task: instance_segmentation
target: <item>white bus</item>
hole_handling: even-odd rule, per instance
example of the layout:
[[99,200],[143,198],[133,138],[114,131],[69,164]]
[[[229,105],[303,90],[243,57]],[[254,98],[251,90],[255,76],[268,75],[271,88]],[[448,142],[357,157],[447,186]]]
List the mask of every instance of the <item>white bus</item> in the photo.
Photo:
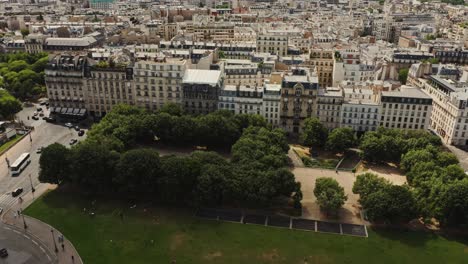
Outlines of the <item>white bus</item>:
[[20,174],[23,169],[31,162],[29,153],[22,153],[19,158],[12,164],[10,168],[11,170],[11,174],[12,176]]

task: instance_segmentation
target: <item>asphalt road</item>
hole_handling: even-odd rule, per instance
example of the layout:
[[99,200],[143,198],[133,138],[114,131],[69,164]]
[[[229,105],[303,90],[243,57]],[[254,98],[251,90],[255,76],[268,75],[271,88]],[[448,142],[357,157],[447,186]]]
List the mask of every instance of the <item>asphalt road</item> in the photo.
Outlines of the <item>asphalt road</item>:
[[43,245],[38,241],[28,234],[22,231],[6,225],[0,223],[0,248],[7,248],[9,256],[5,258],[0,258],[0,264],[47,264],[52,263],[52,257],[48,253]]
[[[75,138],[79,139],[75,130],[67,128],[61,124],[56,124],[48,123],[43,120],[27,120],[27,116],[31,117],[37,107],[29,107],[23,109],[17,116],[17,120],[22,120],[26,125],[35,126],[34,130],[30,135],[25,137],[13,147],[0,157],[0,207],[6,210],[15,202],[17,202],[17,198],[11,197],[11,192],[15,189],[20,187],[24,189],[22,196],[31,190],[31,182],[34,187],[39,184],[38,178],[39,166],[39,154],[35,153],[38,148],[47,146],[56,142],[64,144],[68,146],[70,139]],[[19,175],[14,177],[10,176],[9,169],[6,162],[7,157],[11,165],[23,152],[29,152],[31,157],[31,163]]]

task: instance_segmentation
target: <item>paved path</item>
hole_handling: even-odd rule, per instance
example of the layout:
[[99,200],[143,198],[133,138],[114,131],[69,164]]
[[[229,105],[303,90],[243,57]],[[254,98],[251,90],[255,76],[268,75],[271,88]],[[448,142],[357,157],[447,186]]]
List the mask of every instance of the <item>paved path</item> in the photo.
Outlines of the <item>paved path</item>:
[[468,153],[465,151],[454,146],[450,145],[445,145],[451,152],[455,154],[458,159],[459,159],[460,165],[465,171],[468,171]]
[[[68,239],[64,238],[64,251],[58,237],[62,235],[60,231],[41,221],[31,217],[27,216],[18,217],[16,212],[30,205],[34,201],[33,194],[30,192],[22,197],[24,201],[21,203],[17,202],[6,212],[2,215],[2,219],[5,224],[22,231],[27,235],[34,238],[47,248],[48,252],[52,255],[53,262],[48,263],[73,264],[81,264],[83,263],[77,251]],[[55,186],[47,184],[39,184],[36,189],[35,196],[40,195],[51,189],[55,189]],[[26,223],[27,229],[24,228],[24,223]],[[75,257],[73,262],[71,256]]]
[[302,161],[294,151],[291,145],[288,151],[288,156],[291,160],[293,164],[294,167],[304,167],[304,163]]

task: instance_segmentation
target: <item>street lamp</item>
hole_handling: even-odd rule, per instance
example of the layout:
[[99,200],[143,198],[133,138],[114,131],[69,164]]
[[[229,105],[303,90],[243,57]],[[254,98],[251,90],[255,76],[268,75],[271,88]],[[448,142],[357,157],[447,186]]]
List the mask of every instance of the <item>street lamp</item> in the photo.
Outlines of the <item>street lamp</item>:
[[24,215],[22,211],[22,208],[21,210],[21,214],[23,221],[25,231],[28,227],[25,221],[25,219]]
[[52,229],[51,228],[51,233],[53,240],[54,245],[54,249],[57,254],[58,250],[55,240],[54,234],[54,230]]
[[30,183],[31,187],[31,190],[33,198],[34,200],[34,195],[35,189],[32,183],[31,174],[29,174]]

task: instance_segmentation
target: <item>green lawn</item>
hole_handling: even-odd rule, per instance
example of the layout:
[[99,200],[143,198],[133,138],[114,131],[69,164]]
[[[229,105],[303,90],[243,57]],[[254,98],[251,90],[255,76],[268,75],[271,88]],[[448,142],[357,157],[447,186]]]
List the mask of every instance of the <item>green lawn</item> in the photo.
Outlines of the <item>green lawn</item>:
[[142,208],[130,209],[126,206],[123,222],[118,215],[122,207],[116,202],[96,203],[96,217],[91,217],[83,212],[83,208],[89,208],[91,203],[82,198],[54,191],[39,199],[26,210],[26,214],[36,217],[54,226],[63,232],[76,246],[85,263],[99,264],[140,263],[169,263],[173,259],[180,263],[312,263],[412,263],[465,263],[468,258],[468,245],[458,241],[427,233],[409,232],[369,231],[369,238],[363,238],[298,231],[258,226],[202,220],[192,217],[190,213],[180,209],[155,209],[144,212]]
[[0,154],[2,153],[8,148],[20,140],[24,135],[16,135],[16,136],[12,138],[8,141],[2,145],[0,147]]

